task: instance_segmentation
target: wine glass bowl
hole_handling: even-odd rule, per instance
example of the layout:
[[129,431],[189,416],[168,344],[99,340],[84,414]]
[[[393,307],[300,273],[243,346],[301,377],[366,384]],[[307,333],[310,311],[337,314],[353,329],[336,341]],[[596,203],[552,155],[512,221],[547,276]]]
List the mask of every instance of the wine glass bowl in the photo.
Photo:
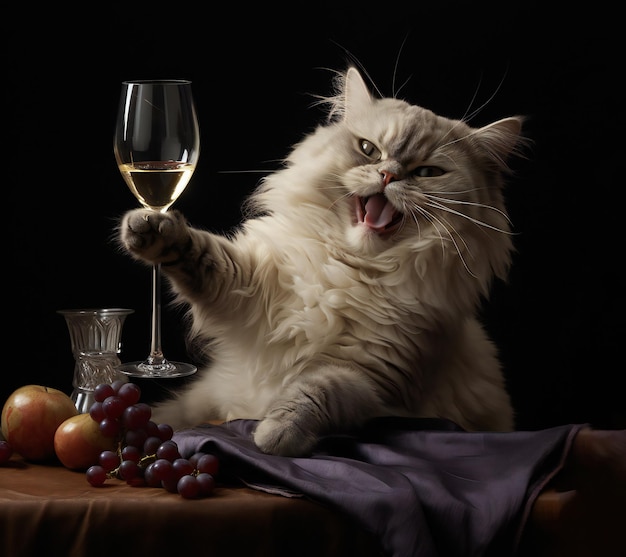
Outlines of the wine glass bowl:
[[119,169],[131,191],[144,207],[154,210],[164,212],[173,204],[185,188],[194,170],[194,166],[189,163],[183,163],[176,161],[166,161],[158,162],[151,161],[147,162],[136,162],[132,164],[120,164]]
[[[166,212],[174,203],[186,188],[195,170],[200,150],[200,134],[190,80],[138,80],[123,82],[114,141],[114,154],[121,174],[129,189],[143,207],[153,211]],[[145,361],[120,364],[118,369],[128,375],[140,377],[179,377],[193,374],[198,369],[193,364],[169,361],[164,356],[161,345],[160,291],[161,285],[160,265],[153,265],[151,351]]]

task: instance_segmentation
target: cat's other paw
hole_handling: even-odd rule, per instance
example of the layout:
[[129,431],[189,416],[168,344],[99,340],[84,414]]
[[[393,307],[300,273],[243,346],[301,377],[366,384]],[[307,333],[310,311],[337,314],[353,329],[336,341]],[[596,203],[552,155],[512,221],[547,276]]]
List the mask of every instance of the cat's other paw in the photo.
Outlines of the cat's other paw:
[[122,218],[119,229],[119,238],[122,245],[129,253],[137,258],[153,263],[166,263],[176,260],[179,256],[180,248],[187,243],[189,236],[187,224],[183,216],[177,211],[173,210],[163,213],[147,209],[137,209],[127,212]]
[[254,442],[262,452],[275,455],[296,457],[299,456],[305,456],[309,454],[318,440],[317,434],[298,425],[296,421],[286,416],[281,419],[266,418],[259,422],[253,435]]

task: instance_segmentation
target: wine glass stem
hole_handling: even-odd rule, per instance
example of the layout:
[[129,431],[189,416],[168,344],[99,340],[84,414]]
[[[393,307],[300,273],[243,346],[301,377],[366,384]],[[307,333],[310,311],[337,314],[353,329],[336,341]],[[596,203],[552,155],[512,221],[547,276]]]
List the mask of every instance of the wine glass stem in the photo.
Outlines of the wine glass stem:
[[153,277],[152,292],[152,319],[151,342],[151,351],[146,363],[153,365],[159,365],[165,363],[165,358],[162,351],[161,340],[161,264],[154,264],[152,272]]

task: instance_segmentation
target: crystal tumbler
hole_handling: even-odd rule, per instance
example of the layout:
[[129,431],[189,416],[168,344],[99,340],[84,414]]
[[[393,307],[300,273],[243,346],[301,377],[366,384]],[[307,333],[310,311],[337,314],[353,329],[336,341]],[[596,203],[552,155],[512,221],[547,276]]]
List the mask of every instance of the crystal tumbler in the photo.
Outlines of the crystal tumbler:
[[122,363],[118,356],[121,350],[121,337],[123,325],[126,317],[135,311],[131,309],[117,308],[102,308],[100,309],[64,309],[57,312],[65,317],[70,336],[72,353],[75,359],[73,382],[73,391],[71,395],[79,412],[83,413],[88,412],[94,400],[93,394],[96,386],[102,383],[111,383],[116,380],[128,381],[128,377],[115,368]]

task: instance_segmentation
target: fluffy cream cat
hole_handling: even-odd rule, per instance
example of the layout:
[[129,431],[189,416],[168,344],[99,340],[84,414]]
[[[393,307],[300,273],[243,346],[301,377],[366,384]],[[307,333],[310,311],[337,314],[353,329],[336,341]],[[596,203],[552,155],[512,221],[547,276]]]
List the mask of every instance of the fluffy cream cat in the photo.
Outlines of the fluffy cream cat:
[[478,129],[393,98],[375,99],[355,67],[338,77],[336,95],[325,100],[330,107],[328,119],[292,149],[282,168],[264,179],[249,200],[249,216],[230,238],[190,226],[176,209],[162,214],[138,208],[123,215],[119,230],[121,244],[133,257],[146,263],[159,263],[179,300],[189,305],[192,337],[201,340],[210,362],[184,390],[154,407],[154,419],[181,428],[210,420],[259,419],[253,439],[263,452],[286,455],[307,455],[321,434],[355,429],[371,418],[388,415],[448,418],[468,430],[512,430],[515,421],[495,348],[476,318],[479,303],[488,295],[493,277],[506,277],[512,249],[510,226],[503,200],[503,178],[508,172],[506,161],[521,143],[521,117],[510,117]]

